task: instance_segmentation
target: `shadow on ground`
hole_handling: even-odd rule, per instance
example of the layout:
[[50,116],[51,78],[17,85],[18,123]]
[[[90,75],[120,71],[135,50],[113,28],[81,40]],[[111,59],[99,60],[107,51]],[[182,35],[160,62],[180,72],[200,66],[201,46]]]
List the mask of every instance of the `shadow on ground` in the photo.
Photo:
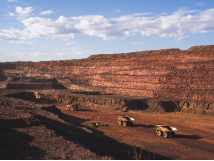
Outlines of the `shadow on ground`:
[[67,89],[66,87],[61,84],[57,83],[36,83],[38,84],[34,83],[36,84],[32,83],[9,83],[6,85],[6,89],[10,89],[23,90],[41,90],[56,89]]
[[0,159],[3,160],[27,160],[31,159],[36,160],[41,159],[45,154],[45,152],[39,148],[31,146],[30,145],[29,143],[35,138],[33,137],[21,132],[19,132],[11,128],[23,128],[33,126],[28,124],[22,119],[14,119],[8,120],[10,119],[7,120],[0,120],[0,129],[1,127],[0,134],[0,143],[1,141],[0,148]]
[[0,68],[0,81],[4,81],[8,78],[3,74],[5,74],[4,71],[3,72]]
[[136,127],[140,127],[149,128],[153,128],[157,126],[152,125],[148,125],[138,124],[134,124],[131,126]]
[[181,138],[194,139],[199,139],[204,138],[197,135],[187,135],[177,134],[173,137],[176,138]]
[[[58,115],[60,119],[61,118],[68,123],[64,123],[54,120],[41,116],[37,116],[38,120],[39,119],[58,134],[63,136],[70,140],[80,144],[94,152],[100,154],[98,155],[106,156],[106,155],[114,158],[115,159],[169,159],[169,158],[156,154],[140,148],[141,147],[135,147],[122,143],[118,142],[118,141],[107,136],[102,132],[95,128],[90,127],[86,127],[80,124],[88,120],[64,114],[58,109],[54,106],[49,106],[51,107],[43,107],[42,109],[53,113]],[[87,129],[88,130],[83,130],[83,129]]]

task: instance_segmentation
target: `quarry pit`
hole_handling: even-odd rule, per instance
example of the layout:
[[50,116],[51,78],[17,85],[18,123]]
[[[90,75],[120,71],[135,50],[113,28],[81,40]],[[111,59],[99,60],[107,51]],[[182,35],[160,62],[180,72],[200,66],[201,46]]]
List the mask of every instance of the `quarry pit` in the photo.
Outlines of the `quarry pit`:
[[[203,46],[199,47],[193,47],[188,50],[171,49],[108,55],[97,55],[81,60],[37,62],[0,63],[0,112],[0,121],[2,129],[0,137],[2,143],[0,159],[116,159],[214,159],[214,123],[214,86],[213,82],[214,56],[214,46]],[[178,130],[174,138],[165,138],[157,136],[155,130],[157,124],[167,124],[175,126]],[[117,115],[126,115],[135,118],[134,125],[130,127],[118,126],[117,121]],[[70,104],[79,104],[79,111],[68,111],[66,106]],[[35,95],[35,91],[40,95],[39,100]]]

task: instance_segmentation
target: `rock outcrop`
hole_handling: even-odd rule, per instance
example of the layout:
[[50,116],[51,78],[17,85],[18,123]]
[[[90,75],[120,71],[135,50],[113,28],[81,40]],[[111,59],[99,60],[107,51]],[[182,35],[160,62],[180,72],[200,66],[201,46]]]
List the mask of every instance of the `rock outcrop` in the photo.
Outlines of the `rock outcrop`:
[[89,91],[94,91],[136,97],[139,99],[155,99],[174,102],[179,101],[179,106],[184,110],[196,109],[196,104],[204,109],[209,110],[213,108],[212,103],[214,99],[214,45],[208,46],[195,46],[187,50],[169,49],[146,51],[142,51],[129,53],[93,55],[86,59],[74,60],[38,62],[18,62],[14,63],[16,67],[13,72],[4,72],[9,77],[36,77],[50,79],[55,78],[67,88],[71,89]]

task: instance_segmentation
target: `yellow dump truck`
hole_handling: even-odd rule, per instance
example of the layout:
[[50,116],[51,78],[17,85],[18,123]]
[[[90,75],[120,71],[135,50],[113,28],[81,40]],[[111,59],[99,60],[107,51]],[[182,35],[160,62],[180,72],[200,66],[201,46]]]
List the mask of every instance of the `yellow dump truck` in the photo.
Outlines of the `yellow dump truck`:
[[65,105],[67,106],[67,110],[73,111],[77,111],[78,109],[78,104],[73,104],[69,105]]
[[165,124],[161,125],[157,125],[156,132],[158,136],[162,136],[162,134],[165,138],[170,137],[174,137],[175,135],[175,131],[176,131],[178,130],[174,127],[170,127],[169,125]]
[[132,126],[133,124],[132,120],[133,122],[135,119],[130,117],[126,115],[119,115],[118,118],[118,123],[119,125],[128,126]]
[[43,94],[39,94],[38,92],[34,92],[34,97],[35,95],[36,99],[44,99],[45,97],[45,95]]

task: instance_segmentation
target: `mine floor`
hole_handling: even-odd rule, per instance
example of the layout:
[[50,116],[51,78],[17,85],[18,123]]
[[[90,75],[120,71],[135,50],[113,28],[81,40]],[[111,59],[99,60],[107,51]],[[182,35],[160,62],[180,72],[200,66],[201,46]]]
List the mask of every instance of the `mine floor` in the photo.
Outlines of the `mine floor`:
[[[0,140],[2,144],[0,147],[0,158],[3,159],[111,159],[181,159],[214,160],[214,116],[210,115],[205,115],[177,112],[153,113],[147,113],[135,110],[126,112],[100,107],[93,107],[80,105],[78,111],[68,111],[65,104],[42,102],[5,96],[9,92],[1,91],[5,97],[0,99],[8,101],[8,105],[0,107],[0,125],[4,130],[1,131]],[[178,129],[174,138],[165,138],[156,134],[155,130],[157,124],[168,124]],[[127,115],[134,118],[133,125],[124,127],[117,124],[118,115]],[[39,124],[34,125],[32,120],[39,120]],[[95,123],[99,123],[97,127]],[[79,148],[80,145],[83,149]],[[28,140],[25,139],[27,136]]]
[[[72,123],[85,129],[91,135],[96,136],[98,140],[94,140],[88,136],[85,140],[81,141],[86,144],[97,144],[104,151],[111,153],[112,152],[121,156],[122,153],[126,153],[132,157],[139,158],[140,156],[144,159],[214,159],[214,125],[213,127],[214,120],[213,116],[207,116],[192,114],[172,113],[154,114],[144,113],[137,111],[124,112],[107,109],[88,107],[81,106],[79,111],[68,111],[65,105],[61,104],[56,104],[56,106],[61,112],[65,114],[67,120]],[[155,133],[156,125],[165,123],[174,126],[178,129],[174,138],[166,138],[159,136]],[[126,115],[135,118],[134,125],[131,127],[124,127],[117,124],[117,115]],[[97,127],[93,126],[93,123],[101,123]]]

